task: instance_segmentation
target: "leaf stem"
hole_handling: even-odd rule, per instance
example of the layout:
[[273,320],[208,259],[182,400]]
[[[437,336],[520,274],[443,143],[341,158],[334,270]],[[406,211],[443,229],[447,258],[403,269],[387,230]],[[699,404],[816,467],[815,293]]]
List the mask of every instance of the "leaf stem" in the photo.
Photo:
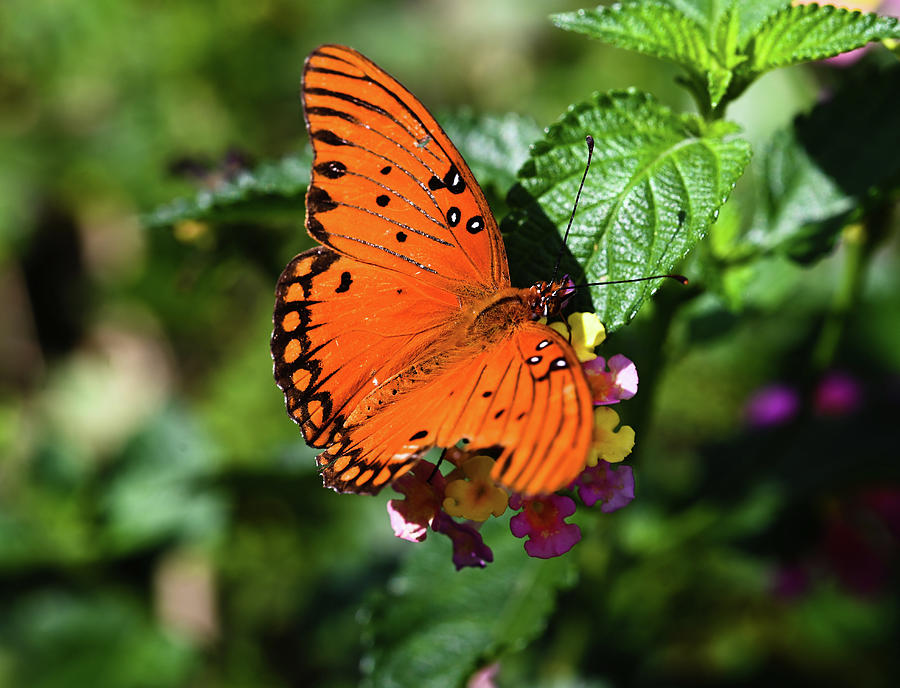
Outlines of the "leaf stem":
[[880,235],[889,214],[885,208],[878,208],[867,217],[858,222],[846,226],[842,232],[844,255],[841,277],[830,308],[826,314],[813,350],[812,359],[813,369],[820,371],[832,365],[842,339],[848,318],[859,297],[872,244],[872,234]]

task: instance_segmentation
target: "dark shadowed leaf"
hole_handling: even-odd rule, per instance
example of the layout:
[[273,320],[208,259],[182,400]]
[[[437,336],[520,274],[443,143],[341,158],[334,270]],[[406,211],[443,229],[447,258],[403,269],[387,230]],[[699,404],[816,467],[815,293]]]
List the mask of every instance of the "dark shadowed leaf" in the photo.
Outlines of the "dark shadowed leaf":
[[574,583],[575,571],[571,561],[565,557],[548,560],[532,559],[525,554],[522,543],[509,533],[508,519],[490,520],[483,528],[486,543],[494,549],[494,561],[485,568],[456,571],[452,563],[449,541],[432,532],[425,542],[417,545],[385,593],[362,613],[365,633],[370,649],[366,660],[367,686],[437,688],[462,685],[480,667],[497,659],[502,653],[521,649],[545,627],[559,589]]
[[887,70],[873,72],[845,87],[831,99],[816,106],[809,115],[798,118],[792,127],[777,134],[766,153],[763,163],[764,190],[752,227],[744,240],[757,250],[781,252],[803,262],[817,259],[830,250],[839,232],[857,208],[877,203],[900,183],[900,128],[896,124],[896,113],[900,111],[900,66]]

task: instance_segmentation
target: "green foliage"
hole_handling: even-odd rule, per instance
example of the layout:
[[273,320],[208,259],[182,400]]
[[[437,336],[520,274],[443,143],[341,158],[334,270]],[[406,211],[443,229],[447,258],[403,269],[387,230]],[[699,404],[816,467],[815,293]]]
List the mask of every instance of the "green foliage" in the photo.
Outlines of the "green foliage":
[[802,62],[830,57],[862,46],[869,42],[891,38],[900,38],[900,21],[891,17],[883,17],[873,13],[863,13],[827,5],[811,5],[791,6],[772,16],[753,38],[747,49],[749,59],[741,75],[743,79],[750,80],[768,70]]
[[[597,147],[567,246],[573,260],[567,265],[580,282],[623,280],[669,273],[705,235],[751,156],[748,144],[735,136],[738,128],[726,123],[705,124],[699,117],[671,112],[647,94],[631,93],[598,94],[593,100],[573,107],[532,149],[531,157],[520,172],[521,187],[512,191],[509,202],[517,210],[503,223],[515,257],[533,254],[555,227],[565,227],[586,162],[585,131],[593,136]],[[592,292],[595,306],[610,332],[627,323],[660,283],[656,281],[595,287]],[[543,259],[528,263],[529,275],[551,275],[556,256],[549,250]]]
[[101,506],[106,520],[109,543],[115,550],[139,549],[168,538],[188,542],[208,541],[221,531],[224,519],[224,502],[207,486],[215,467],[215,448],[183,414],[174,409],[160,417],[127,445],[116,475],[112,477]]
[[631,0],[614,6],[554,15],[551,20],[560,28],[581,33],[614,45],[676,62],[686,69],[685,82],[704,113],[720,112],[762,74],[774,68],[833,56],[878,40],[900,37],[900,24],[897,19],[813,4],[793,8],[788,1],[747,2],[728,0],[724,2],[693,2],[689,0],[653,1]]
[[213,188],[199,192],[192,199],[179,199],[154,210],[143,219],[144,224],[150,228],[171,225],[184,220],[231,221],[246,219],[265,219],[274,216],[286,215],[295,218],[302,218],[304,210],[303,198],[309,179],[310,155],[298,155],[285,158],[276,163],[266,163],[251,171],[238,171],[232,179],[212,180]]
[[8,640],[18,651],[17,679],[37,688],[90,685],[99,688],[151,688],[180,685],[188,679],[194,658],[188,644],[161,631],[134,600],[113,594],[82,598],[60,590],[52,590],[20,599],[8,620]]
[[900,106],[900,66],[866,73],[796,120],[792,126],[776,133],[762,157],[761,192],[752,223],[743,236],[737,237],[721,255],[733,258],[775,252],[805,262],[820,259],[832,249],[840,231],[850,220],[857,220],[872,208],[883,203],[900,182],[900,162],[893,152],[900,149],[900,133],[893,119]]
[[544,630],[558,591],[574,584],[575,571],[570,561],[564,559],[538,560],[526,557],[520,540],[510,537],[508,521],[492,519],[483,529],[484,537],[494,550],[495,561],[485,569],[464,569],[458,572],[448,565],[450,553],[448,542],[432,533],[423,545],[417,546],[383,592],[377,593],[362,615],[368,651],[365,661],[368,686],[420,686],[424,688],[460,685],[480,667],[490,664],[509,652],[521,650]]

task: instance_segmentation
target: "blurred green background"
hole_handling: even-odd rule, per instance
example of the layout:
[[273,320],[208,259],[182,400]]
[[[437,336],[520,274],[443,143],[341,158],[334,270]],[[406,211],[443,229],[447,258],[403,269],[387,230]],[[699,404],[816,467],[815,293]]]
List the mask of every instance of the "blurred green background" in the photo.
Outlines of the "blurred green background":
[[[0,5],[0,685],[45,687],[352,686],[391,624],[367,630],[368,612],[395,584],[413,549],[437,551],[447,571],[423,586],[439,600],[449,579],[477,587],[495,571],[453,572],[446,541],[413,546],[391,536],[385,499],[341,496],[326,490],[272,380],[268,344],[274,283],[285,262],[310,244],[302,227],[302,203],[266,218],[143,228],[139,216],[175,198],[214,188],[254,163],[303,152],[308,147],[297,95],[303,59],[325,41],[352,45],[395,75],[436,112],[520,113],[543,127],[591,91],[637,86],[677,109],[692,108],[673,66],[555,30],[545,17],[580,5],[562,0],[326,2],[213,0],[164,3],[109,0],[5,0]],[[896,224],[889,211],[851,307],[839,312],[840,342],[813,364],[848,262],[846,242],[811,266],[772,257],[740,276],[741,308],[712,293],[664,288],[648,312],[612,339],[605,350],[635,359],[646,391],[621,413],[637,430],[637,500],[618,514],[580,521],[586,537],[569,556],[577,573],[527,650],[518,644],[501,659],[498,685],[597,686],[792,683],[890,686],[898,674],[898,547],[900,516],[897,413],[900,408],[900,283]],[[731,109],[756,151],[845,75],[814,65],[768,74]],[[753,395],[775,383],[797,408],[780,422],[760,428],[744,409]],[[761,170],[757,163],[724,213],[735,226],[751,222]],[[520,556],[521,544],[498,530],[490,541],[498,558]],[[823,383],[845,382],[838,404],[822,405]]]

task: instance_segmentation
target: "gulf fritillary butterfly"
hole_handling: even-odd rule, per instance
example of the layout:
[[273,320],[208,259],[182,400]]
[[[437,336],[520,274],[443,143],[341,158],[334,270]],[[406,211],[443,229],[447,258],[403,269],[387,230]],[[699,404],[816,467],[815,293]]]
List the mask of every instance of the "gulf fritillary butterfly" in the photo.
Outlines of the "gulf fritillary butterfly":
[[317,459],[326,486],[341,492],[374,493],[407,471],[428,449],[468,440],[468,449],[497,448],[500,452],[491,476],[514,493],[545,494],[567,486],[584,467],[593,432],[592,393],[575,353],[564,337],[537,320],[560,309],[566,285],[542,282],[527,289],[512,288],[503,240],[483,194],[466,163],[434,118],[410,92],[360,53],[345,47],[326,44],[313,52],[306,61],[301,88],[305,117],[314,152],[311,180],[306,197],[306,228],[321,245],[294,257],[277,282],[272,343],[275,379],[284,393],[288,414],[297,422],[308,445],[324,449]]

